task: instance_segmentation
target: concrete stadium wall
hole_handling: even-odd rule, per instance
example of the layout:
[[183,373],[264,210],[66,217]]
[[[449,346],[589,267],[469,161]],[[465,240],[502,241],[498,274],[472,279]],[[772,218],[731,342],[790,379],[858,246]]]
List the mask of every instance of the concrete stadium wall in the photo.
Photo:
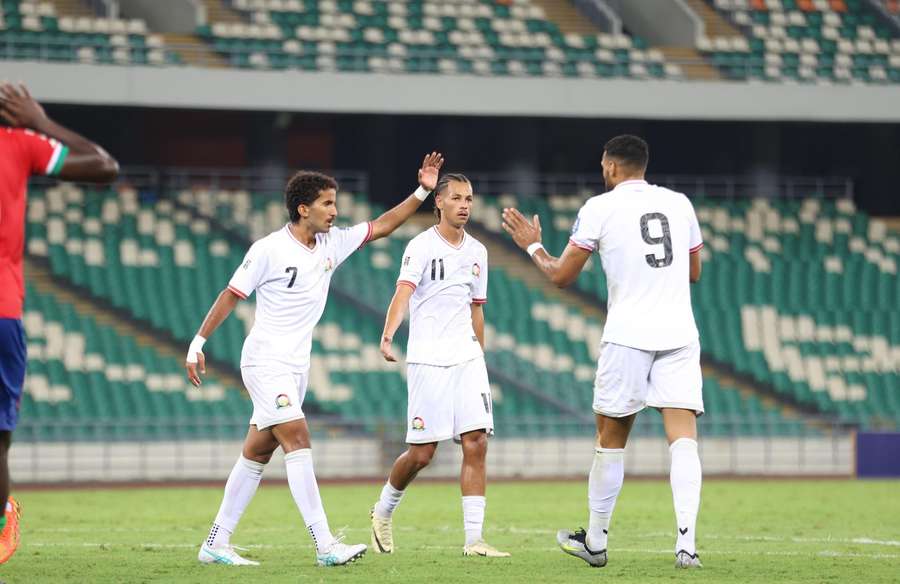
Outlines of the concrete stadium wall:
[[[240,442],[195,441],[191,442],[119,443],[15,443],[11,451],[11,474],[16,483],[45,483],[109,481],[225,480],[241,449]],[[853,441],[850,435],[832,438],[711,438],[700,441],[705,476],[719,475],[848,476],[854,471]],[[593,438],[582,439],[492,439],[489,451],[489,475],[493,478],[584,478],[589,471],[593,454]],[[396,455],[403,451],[403,445],[369,438],[340,438],[316,441],[313,448],[317,476],[323,479],[383,479]],[[633,476],[667,475],[669,468],[669,455],[665,440],[660,438],[636,438],[627,446],[626,473]],[[461,460],[461,449],[450,442],[440,445],[435,462],[420,476],[432,478],[456,478]],[[285,479],[283,457],[277,453],[265,472],[267,478]]]
[[185,67],[129,67],[0,61],[4,78],[26,81],[36,97],[51,103],[71,104],[303,112],[603,118],[726,120],[746,120],[900,122],[900,85],[859,85],[831,86],[761,83],[647,81],[537,78],[331,73],[220,70]]

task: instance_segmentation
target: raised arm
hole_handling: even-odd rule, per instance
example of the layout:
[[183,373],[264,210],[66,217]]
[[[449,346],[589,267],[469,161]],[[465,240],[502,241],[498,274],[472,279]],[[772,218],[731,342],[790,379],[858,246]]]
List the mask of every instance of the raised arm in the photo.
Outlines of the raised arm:
[[382,354],[387,361],[392,362],[398,361],[392,350],[392,344],[393,336],[402,323],[405,317],[408,308],[409,300],[414,291],[414,287],[403,282],[397,284],[395,293],[389,306],[383,331],[380,347]]
[[437,184],[439,172],[444,160],[441,154],[437,152],[433,152],[424,158],[422,165],[418,172],[418,180],[420,187],[399,204],[372,221],[372,233],[371,240],[379,239],[389,235],[413,215],[418,209]]
[[65,180],[100,183],[110,183],[118,177],[119,165],[103,148],[80,135],[52,121],[41,106],[30,94],[24,84],[17,87],[5,82],[0,88],[0,115],[10,126],[30,129],[55,139],[64,144],[70,150],[59,173],[59,177]]
[[535,215],[530,223],[516,208],[505,208],[503,212],[503,229],[512,236],[515,243],[530,255],[534,263],[541,271],[547,279],[559,288],[567,287],[576,281],[591,254],[588,250],[572,245],[567,246],[561,257],[557,258],[549,254],[541,244],[541,228],[539,218]]
[[232,312],[241,298],[231,290],[227,288],[221,292],[209,311],[190,345],[186,359],[185,366],[188,378],[192,384],[199,387],[202,383],[199,374],[206,374],[205,357],[202,351],[203,344],[220,325]]

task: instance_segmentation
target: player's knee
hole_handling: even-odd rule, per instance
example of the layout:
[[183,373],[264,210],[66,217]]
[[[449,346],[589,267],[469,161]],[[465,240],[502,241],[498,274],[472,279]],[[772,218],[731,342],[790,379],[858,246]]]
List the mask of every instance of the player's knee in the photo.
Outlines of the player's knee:
[[417,471],[423,469],[428,466],[433,458],[435,452],[435,448],[423,447],[418,447],[410,449],[409,454],[410,460],[416,469]]
[[256,462],[262,464],[266,464],[270,461],[274,451],[266,453],[252,452],[247,452],[243,452],[243,457],[248,460]]
[[486,432],[477,431],[467,434],[464,436],[462,441],[463,453],[465,457],[485,457],[486,455],[488,444],[488,440]]

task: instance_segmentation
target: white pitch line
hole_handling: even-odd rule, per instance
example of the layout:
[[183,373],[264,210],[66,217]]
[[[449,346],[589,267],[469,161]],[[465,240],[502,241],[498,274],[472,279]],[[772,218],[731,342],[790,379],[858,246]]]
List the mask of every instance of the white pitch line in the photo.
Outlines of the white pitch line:
[[[884,540],[867,537],[840,538],[830,537],[813,538],[752,535],[736,535],[708,534],[700,532],[698,536],[701,541],[721,541],[774,542],[845,544],[900,547],[900,540]],[[492,533],[505,533],[521,535],[545,535],[549,537],[555,536],[555,530],[532,528],[504,527],[486,527],[485,531]],[[162,532],[169,533],[173,531],[192,532],[201,533],[201,529],[182,527],[180,528],[104,528],[103,532],[114,533],[135,533]],[[425,527],[395,526],[394,531],[407,533],[420,532],[432,532],[447,533],[459,530],[458,526],[442,525],[441,526]],[[97,528],[31,528],[26,533],[95,533]],[[675,537],[669,532],[652,532],[637,534],[626,533],[616,533],[624,539],[631,538],[649,539]],[[281,528],[248,528],[249,534],[256,533],[281,532],[289,533],[294,531],[293,527],[288,526]],[[369,527],[347,527],[337,531],[356,532],[369,532]]]
[[[732,556],[736,555],[801,557],[806,556],[829,557],[833,558],[900,559],[900,554],[873,554],[827,550],[802,552],[798,551],[769,551],[708,549],[710,550],[701,550],[702,555]],[[103,549],[116,548],[182,549],[196,549],[198,544],[125,543],[71,542],[29,542],[22,547],[99,548]],[[611,548],[610,553],[630,553],[656,555],[673,555],[673,549],[619,548]],[[250,549],[277,550],[283,549],[292,550],[302,549],[309,546],[281,544],[277,545],[267,544],[253,544],[242,546]],[[532,552],[557,552],[559,548],[548,546],[517,547],[518,550]],[[410,548],[414,550],[458,550],[461,546],[445,546],[421,546]]]

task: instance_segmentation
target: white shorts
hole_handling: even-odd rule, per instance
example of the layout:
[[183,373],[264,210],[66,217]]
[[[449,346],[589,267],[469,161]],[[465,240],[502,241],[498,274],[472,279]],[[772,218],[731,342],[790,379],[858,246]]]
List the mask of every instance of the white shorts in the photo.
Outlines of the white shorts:
[[647,351],[609,343],[602,343],[595,382],[593,408],[595,413],[615,418],[624,417],[634,414],[648,406],[656,408],[676,408],[693,410],[699,417],[704,411],[702,395],[702,374],[700,364],[700,345],[698,340],[690,345],[677,349],[665,351]]
[[309,377],[307,372],[300,373],[285,369],[274,368],[270,366],[252,366],[241,368],[242,379],[251,397],[254,408],[250,423],[261,430],[283,423],[303,418],[302,404],[306,393]]
[[412,363],[408,365],[408,429],[406,442],[410,444],[421,444],[437,442],[453,438],[459,439],[460,435],[467,432],[482,429],[490,433],[493,429],[492,400],[485,361],[482,356],[457,365],[446,367]]

